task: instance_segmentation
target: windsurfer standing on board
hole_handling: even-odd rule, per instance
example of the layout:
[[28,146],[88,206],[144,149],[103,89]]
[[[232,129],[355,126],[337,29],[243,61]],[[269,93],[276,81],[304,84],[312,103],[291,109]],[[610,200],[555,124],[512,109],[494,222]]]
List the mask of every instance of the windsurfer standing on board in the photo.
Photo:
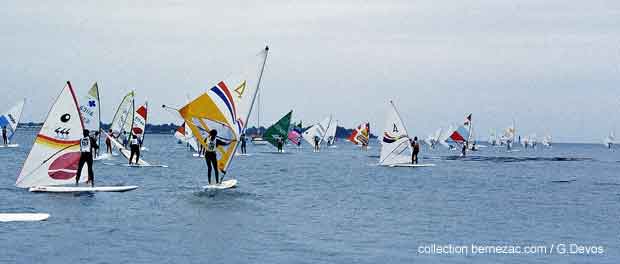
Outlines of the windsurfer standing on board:
[[208,168],[208,183],[211,184],[211,173],[213,169],[215,172],[215,176],[216,184],[221,183],[219,179],[219,171],[218,166],[217,155],[216,151],[218,146],[222,146],[230,144],[229,142],[226,142],[217,138],[217,130],[213,129],[214,130],[210,130],[208,135],[204,141],[206,146],[205,151],[205,158]]
[[112,150],[111,141],[110,137],[112,137],[114,136],[112,130],[113,129],[109,129],[108,136],[107,136],[105,141],[106,147],[106,153],[110,153],[108,154],[112,155]]
[[420,147],[417,136],[416,136],[411,143],[412,149],[413,147],[412,155],[412,159],[411,163],[414,164],[418,164],[418,154],[420,150]]
[[6,126],[3,126],[2,129],[3,144],[6,145],[8,144],[7,131]]
[[314,152],[319,152],[319,146],[320,138],[317,136],[315,136],[314,139]]
[[283,142],[284,144],[282,137],[278,136],[276,139],[277,146],[278,152],[283,152]]
[[132,163],[132,160],[135,154],[136,157],[135,162],[134,164],[138,165],[140,158],[140,144],[137,135],[132,135],[132,138],[130,144],[130,151],[129,165],[133,164]]
[[78,185],[84,164],[87,164],[88,168],[88,179],[86,184],[91,184],[91,187],[94,187],[93,157],[92,153],[95,152],[98,147],[96,142],[94,138],[89,136],[89,130],[84,129],[83,132],[83,137],[80,141],[80,157],[77,170],[76,177],[76,186]]
[[240,137],[241,145],[241,152],[242,154],[246,154],[246,143],[247,139],[245,135],[245,133],[243,133],[243,135],[242,133]]

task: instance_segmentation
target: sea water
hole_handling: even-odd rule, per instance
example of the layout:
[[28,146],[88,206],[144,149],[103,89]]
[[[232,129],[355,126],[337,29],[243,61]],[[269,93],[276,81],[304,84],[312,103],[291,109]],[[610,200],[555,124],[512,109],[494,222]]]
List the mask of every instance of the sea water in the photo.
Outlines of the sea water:
[[[458,158],[458,151],[422,149],[420,162],[437,164],[426,168],[389,168],[376,166],[380,147],[375,141],[367,152],[343,140],[339,141],[336,148],[326,148],[315,154],[306,143],[301,150],[289,146],[280,155],[270,146],[248,146],[249,156],[236,157],[225,178],[239,180],[237,189],[204,192],[200,187],[207,183],[205,160],[192,156],[185,145],[177,144],[172,135],[148,135],[145,142],[150,151],[141,153],[144,159],[154,164],[166,164],[170,168],[130,168],[95,162],[96,185],[139,185],[139,190],[123,193],[65,194],[33,193],[14,187],[15,180],[32,144],[36,131],[20,130],[15,139],[21,147],[0,149],[0,212],[42,212],[52,214],[48,221],[23,223],[0,223],[0,263],[352,263],[620,263],[619,241],[620,227],[620,152],[613,152],[598,144],[554,144],[552,148],[541,148],[508,152],[503,148],[485,147],[465,158]],[[111,163],[125,162],[119,155]],[[530,253],[522,253],[528,245]]]

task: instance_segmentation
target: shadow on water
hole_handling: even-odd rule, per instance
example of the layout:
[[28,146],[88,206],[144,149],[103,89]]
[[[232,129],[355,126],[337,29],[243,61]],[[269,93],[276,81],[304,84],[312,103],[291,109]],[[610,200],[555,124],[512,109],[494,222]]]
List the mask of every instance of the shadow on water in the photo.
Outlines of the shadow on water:
[[550,182],[552,183],[567,183],[576,182],[576,180],[574,179],[570,180],[556,180]]
[[453,155],[454,156],[431,157],[429,159],[453,160],[472,161],[499,162],[497,163],[514,162],[530,162],[543,161],[550,162],[559,161],[563,162],[568,161],[591,161],[595,160],[591,158],[573,157],[518,157],[496,156],[468,156],[464,157]]

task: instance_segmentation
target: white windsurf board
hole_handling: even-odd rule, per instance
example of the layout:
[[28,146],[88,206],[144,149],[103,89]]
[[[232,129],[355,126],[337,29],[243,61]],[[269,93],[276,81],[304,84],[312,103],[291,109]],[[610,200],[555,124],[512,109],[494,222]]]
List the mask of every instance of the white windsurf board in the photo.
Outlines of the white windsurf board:
[[229,180],[226,180],[219,184],[211,184],[203,186],[203,189],[207,190],[212,189],[227,189],[236,187],[237,183],[237,180],[233,179]]
[[0,213],[0,222],[15,222],[36,221],[42,221],[48,219],[50,215],[45,213]]
[[121,192],[130,191],[138,188],[138,186],[102,186],[98,187],[78,186],[36,186],[29,189],[30,192],[45,192],[64,193],[87,192]]

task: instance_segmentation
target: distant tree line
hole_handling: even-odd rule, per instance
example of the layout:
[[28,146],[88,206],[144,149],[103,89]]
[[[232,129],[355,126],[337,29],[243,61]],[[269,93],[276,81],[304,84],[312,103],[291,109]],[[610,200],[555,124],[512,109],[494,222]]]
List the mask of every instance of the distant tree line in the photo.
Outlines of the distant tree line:
[[[179,126],[170,122],[169,124],[146,124],[146,133],[151,134],[173,134]],[[346,138],[350,136],[354,129],[349,129],[342,127],[338,126],[336,130],[336,138]],[[258,129],[255,127],[251,127],[246,129],[246,135],[263,134],[266,130],[266,128],[261,126],[259,131],[262,133],[257,133]],[[37,128],[42,126],[42,123],[28,122],[30,123],[20,123],[19,126],[21,128]],[[102,129],[107,131],[110,127],[111,124],[102,124]],[[371,138],[377,138],[374,134],[371,133]],[[310,127],[305,127],[304,131],[309,128]]]

